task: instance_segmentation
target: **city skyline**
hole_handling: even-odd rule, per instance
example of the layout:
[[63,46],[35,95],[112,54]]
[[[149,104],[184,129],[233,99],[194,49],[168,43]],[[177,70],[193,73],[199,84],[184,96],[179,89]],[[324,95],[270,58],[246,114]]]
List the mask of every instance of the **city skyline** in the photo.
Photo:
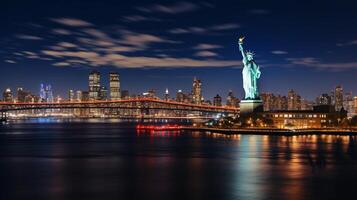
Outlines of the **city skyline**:
[[[94,68],[105,74],[114,71],[120,73],[121,87],[138,94],[154,88],[159,96],[163,96],[167,87],[172,94],[179,90],[190,91],[192,78],[197,77],[203,82],[202,95],[207,99],[211,99],[218,94],[224,98],[231,89],[238,98],[243,98],[240,57],[237,42],[239,35],[246,35],[249,40],[247,45],[256,51],[256,58],[264,75],[260,81],[260,92],[271,92],[277,94],[286,95],[290,89],[294,89],[304,98],[313,101],[318,95],[330,92],[336,85],[342,85],[346,92],[357,93],[355,77],[357,65],[353,56],[356,46],[355,40],[356,28],[347,24],[353,24],[356,18],[352,7],[343,4],[326,3],[322,8],[318,2],[310,2],[307,8],[304,3],[292,3],[291,8],[279,4],[263,3],[258,4],[245,1],[231,5],[228,0],[223,2],[209,1],[194,3],[183,1],[174,3],[150,1],[129,4],[124,2],[89,2],[83,5],[81,1],[46,3],[41,3],[41,9],[37,8],[34,3],[28,2],[13,1],[1,7],[0,22],[6,27],[0,35],[0,43],[2,47],[0,52],[2,72],[0,82],[0,89],[23,87],[27,90],[37,91],[40,83],[51,83],[56,95],[67,96],[68,89],[87,90],[87,74]],[[349,30],[339,28],[347,26]],[[103,81],[108,82],[106,75]],[[206,19],[212,15],[214,19]],[[304,13],[298,12],[304,8]]]

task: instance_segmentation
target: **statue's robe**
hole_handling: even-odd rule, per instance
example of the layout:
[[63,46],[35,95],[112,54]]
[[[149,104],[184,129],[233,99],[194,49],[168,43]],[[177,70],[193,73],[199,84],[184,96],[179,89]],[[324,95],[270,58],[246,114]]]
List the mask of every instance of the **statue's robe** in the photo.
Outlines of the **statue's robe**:
[[259,97],[257,83],[257,79],[261,78],[260,77],[260,73],[259,66],[253,61],[255,60],[250,61],[246,60],[243,60],[244,67],[242,71],[243,79],[243,86],[245,93],[245,99],[258,99]]

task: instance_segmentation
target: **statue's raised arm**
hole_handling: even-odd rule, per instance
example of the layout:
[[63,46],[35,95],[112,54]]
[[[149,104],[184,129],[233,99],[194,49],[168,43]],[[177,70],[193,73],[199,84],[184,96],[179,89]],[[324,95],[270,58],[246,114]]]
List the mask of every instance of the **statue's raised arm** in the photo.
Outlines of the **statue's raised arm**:
[[245,37],[243,36],[244,37],[240,37],[238,42],[239,46],[239,51],[240,49],[243,58],[243,62],[245,62],[247,60],[246,57],[246,53],[244,51],[243,45],[243,41]]

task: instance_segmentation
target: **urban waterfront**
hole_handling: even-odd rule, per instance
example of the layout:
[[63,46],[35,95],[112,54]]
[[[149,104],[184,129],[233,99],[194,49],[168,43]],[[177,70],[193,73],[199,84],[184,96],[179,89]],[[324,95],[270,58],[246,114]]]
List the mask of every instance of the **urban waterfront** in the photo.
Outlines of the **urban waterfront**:
[[[354,187],[357,180],[357,136],[314,135],[294,136],[241,135],[225,135],[216,133],[174,130],[170,131],[138,130],[137,125],[142,123],[137,121],[133,122],[114,119],[89,119],[85,120],[73,119],[39,118],[39,119],[11,121],[0,128],[0,147],[1,199],[204,199],[350,199],[349,196],[355,194]],[[187,120],[180,121],[152,120],[143,123],[152,125],[163,124],[188,124]]]

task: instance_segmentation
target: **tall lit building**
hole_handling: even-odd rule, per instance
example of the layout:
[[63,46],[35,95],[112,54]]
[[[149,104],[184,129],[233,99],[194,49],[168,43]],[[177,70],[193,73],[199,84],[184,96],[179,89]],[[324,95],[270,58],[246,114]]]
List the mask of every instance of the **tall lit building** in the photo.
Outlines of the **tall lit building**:
[[166,88],[164,98],[165,101],[169,101],[170,97],[169,95],[169,91],[168,88]]
[[193,82],[192,95],[192,100],[194,104],[201,104],[202,100],[202,91],[201,86],[202,84],[200,80],[195,77],[194,78]]
[[98,100],[107,100],[107,96],[108,92],[107,88],[105,86],[101,86],[99,92]]
[[239,99],[235,97],[232,90],[231,89],[228,93],[226,101],[226,106],[233,107],[239,107]]
[[274,104],[274,110],[287,110],[288,108],[288,98],[285,96],[277,95],[279,96],[275,97]]
[[213,101],[213,105],[216,106],[222,106],[222,99],[218,94],[214,97]]
[[81,102],[83,98],[83,94],[82,91],[78,90],[77,92],[76,90],[76,98],[77,96],[76,100],[77,102]]
[[260,95],[261,98],[263,102],[263,105],[264,111],[268,111],[275,110],[274,105],[274,99],[275,97],[273,93],[265,92],[263,94],[263,91]]
[[332,100],[331,96],[326,93],[324,93],[322,94],[316,98],[316,104],[319,105],[332,105]]
[[183,102],[184,100],[184,95],[182,91],[183,90],[178,90],[178,92],[176,94],[176,101],[179,102]]
[[288,93],[288,110],[300,110],[301,108],[301,98],[294,90],[290,90]]
[[42,82],[40,85],[40,95],[41,101],[45,101],[46,99],[46,95],[45,86]]
[[26,98],[30,93],[23,90],[24,89],[20,87],[18,88],[17,89],[17,102],[24,103],[22,102],[26,102]]
[[336,111],[340,111],[343,106],[343,90],[342,86],[338,85],[337,87],[336,85],[335,91],[335,95],[334,93],[335,99],[335,107]]
[[75,95],[73,90],[71,88],[68,93],[68,99],[71,103],[72,102],[74,101],[74,97]]
[[99,100],[99,93],[101,88],[100,79],[100,73],[98,71],[94,70],[89,74],[89,99],[92,100]]
[[120,100],[121,96],[120,87],[120,83],[119,74],[115,72],[110,72],[109,76],[110,98],[112,100]]
[[55,102],[54,101],[53,93],[52,88],[53,87],[49,84],[50,85],[47,85],[45,89],[46,93],[45,92],[46,96],[46,102],[51,103]]
[[3,101],[6,102],[13,102],[13,96],[12,92],[10,88],[7,88],[3,93]]

